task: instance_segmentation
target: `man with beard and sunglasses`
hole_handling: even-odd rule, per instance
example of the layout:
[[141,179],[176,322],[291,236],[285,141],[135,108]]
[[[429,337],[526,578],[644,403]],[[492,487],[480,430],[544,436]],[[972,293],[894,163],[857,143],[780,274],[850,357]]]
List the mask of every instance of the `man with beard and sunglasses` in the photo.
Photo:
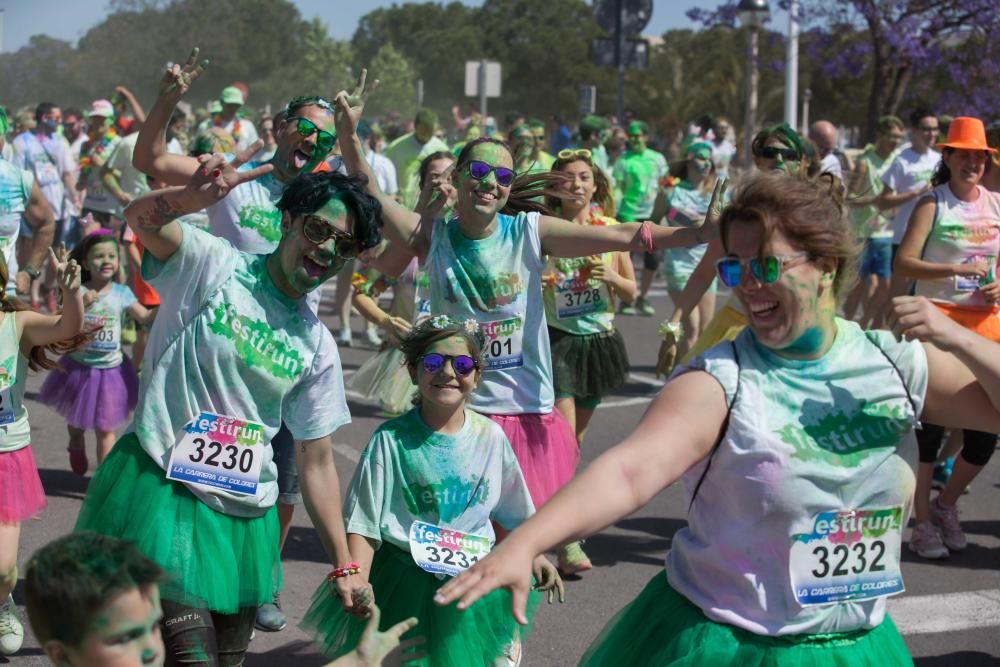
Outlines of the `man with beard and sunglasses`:
[[[259,178],[240,181],[221,198],[207,207],[210,232],[227,240],[239,251],[254,254],[268,254],[275,250],[281,238],[281,213],[277,205],[289,183],[298,175],[328,169],[324,161],[335,146],[333,106],[321,96],[302,96],[289,102],[274,130],[277,146],[273,157],[265,163],[248,159],[260,148],[256,143],[240,154],[239,169],[249,172],[270,165]],[[172,64],[160,80],[159,95],[148,115],[139,136],[132,161],[137,168],[171,185],[184,185],[200,166],[197,158],[169,153],[166,148],[166,131],[175,108],[201,73],[207,61],[198,62],[199,50],[195,47],[184,65]],[[296,472],[295,453],[289,429],[281,428],[272,444],[278,468],[280,541],[283,546],[291,524],[295,505],[302,503]],[[287,625],[277,591],[273,600],[262,607],[257,627],[266,631],[280,631]],[[318,311],[320,291],[315,289],[306,296],[314,313]]]
[[[307,297],[361,252],[381,242],[381,206],[364,191],[363,181],[335,173],[308,173],[291,180],[278,202],[281,237],[269,254],[242,253],[228,242],[179,221],[181,216],[213,205],[239,187],[274,170],[271,164],[244,170],[249,150],[230,161],[219,155],[200,155],[187,185],[163,188],[140,196],[124,211],[129,224],[145,248],[141,274],[161,295],[160,315],[150,334],[135,420],[92,480],[76,527],[134,541],[140,550],[172,576],[162,587],[163,631],[169,664],[242,665],[259,605],[271,600],[279,556],[278,487],[272,440],[284,423],[294,438],[302,490],[316,531],[337,571],[336,584],[344,609],[367,616],[372,591],[353,571],[341,513],[339,483],[332,453],[333,432],[350,421],[339,356],[334,338],[312,310]],[[367,599],[354,606],[351,594]]]

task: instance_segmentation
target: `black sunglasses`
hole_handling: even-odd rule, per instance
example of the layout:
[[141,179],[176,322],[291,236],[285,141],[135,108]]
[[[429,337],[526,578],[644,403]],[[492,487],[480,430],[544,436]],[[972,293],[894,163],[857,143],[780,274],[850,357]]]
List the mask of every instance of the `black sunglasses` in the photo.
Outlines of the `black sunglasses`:
[[495,173],[497,183],[501,186],[506,187],[511,185],[515,177],[515,172],[508,168],[497,166],[495,167],[485,162],[475,160],[470,161],[468,170],[471,177],[476,180],[481,181],[487,178],[491,172]]
[[438,353],[428,353],[419,357],[424,369],[427,373],[436,374],[442,370],[446,362],[450,361],[453,369],[456,374],[463,377],[468,375],[479,367],[479,363],[472,357],[468,355],[445,355]]
[[787,148],[782,148],[774,146],[768,146],[760,149],[760,157],[767,159],[776,159],[780,156],[784,161],[795,161],[799,160],[799,154],[795,149]]
[[344,259],[355,259],[360,251],[359,244],[353,235],[337,229],[327,221],[317,216],[307,215],[304,220],[303,227],[303,233],[310,242],[316,245],[321,245],[331,238],[335,238],[334,249],[337,256]]
[[307,137],[316,134],[316,144],[317,148],[327,154],[333,147],[336,141],[336,135],[327,131],[321,129],[314,123],[310,120],[304,117],[290,117],[287,122],[296,121],[296,131],[303,137]]

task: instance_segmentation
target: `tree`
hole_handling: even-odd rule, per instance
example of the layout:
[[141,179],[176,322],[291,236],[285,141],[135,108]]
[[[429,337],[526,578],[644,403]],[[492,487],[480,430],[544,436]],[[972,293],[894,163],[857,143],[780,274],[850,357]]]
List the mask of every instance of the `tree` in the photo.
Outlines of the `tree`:
[[378,93],[372,99],[366,110],[375,115],[391,112],[397,112],[404,118],[412,118],[416,109],[416,76],[409,62],[390,42],[380,48],[372,60],[368,68],[368,80],[379,79]]
[[332,98],[338,91],[346,89],[352,84],[353,74],[351,67],[352,51],[349,42],[336,40],[330,37],[326,26],[319,18],[315,18],[308,24],[304,37],[303,49],[300,56],[302,67],[295,72],[295,82],[302,92],[308,94],[317,93]]
[[[955,102],[957,95],[964,95],[963,111],[983,115],[993,112],[1000,102],[1000,95],[992,84],[1000,73],[997,42],[1000,38],[1000,17],[995,0],[803,0],[803,21],[811,34],[809,56],[816,58],[823,52],[832,57],[823,61],[823,73],[832,78],[858,77],[864,69],[871,74],[866,113],[866,134],[873,138],[878,117],[888,113],[897,113],[910,86],[924,77],[932,78],[935,68],[944,67],[950,75],[941,82],[946,86],[943,90],[922,92]],[[735,2],[730,0],[713,12],[695,9],[688,12],[689,17],[709,25],[733,25]],[[866,39],[854,41],[849,48],[830,48],[854,34],[865,34]],[[970,100],[967,94],[973,90],[976,98]]]

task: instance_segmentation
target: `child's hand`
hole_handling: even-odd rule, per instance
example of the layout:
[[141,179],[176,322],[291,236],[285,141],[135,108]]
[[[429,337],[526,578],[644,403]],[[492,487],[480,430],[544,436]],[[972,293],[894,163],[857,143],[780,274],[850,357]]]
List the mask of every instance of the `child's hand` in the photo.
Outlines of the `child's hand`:
[[543,555],[539,555],[535,560],[533,564],[533,573],[537,583],[535,584],[534,589],[543,592],[547,592],[547,601],[550,605],[557,596],[560,603],[563,603],[565,599],[565,591],[563,583],[556,567]]
[[83,296],[83,303],[85,308],[88,307],[99,299],[97,292],[92,290],[88,290]]
[[60,262],[57,258],[55,253],[50,247],[49,252],[50,267],[56,275],[56,281],[64,295],[72,295],[79,291],[81,284],[81,270],[76,261],[71,259],[65,262]]
[[357,646],[352,652],[337,661],[330,663],[327,667],[353,666],[362,667],[374,667],[382,665],[383,660],[399,646],[401,638],[404,634],[417,625],[418,621],[414,616],[393,626],[384,632],[379,631],[380,611],[377,606],[373,606],[370,617]]

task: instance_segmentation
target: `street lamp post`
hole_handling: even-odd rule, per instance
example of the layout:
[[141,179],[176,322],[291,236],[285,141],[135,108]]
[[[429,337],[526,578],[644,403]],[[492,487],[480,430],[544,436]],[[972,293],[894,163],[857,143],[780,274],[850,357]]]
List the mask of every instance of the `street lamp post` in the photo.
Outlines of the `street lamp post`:
[[785,87],[784,108],[784,121],[792,128],[797,127],[798,88],[798,58],[799,24],[798,14],[799,8],[799,0],[789,0],[789,22],[786,53]]
[[737,9],[737,14],[741,23],[748,28],[747,71],[747,89],[746,112],[744,127],[744,153],[745,165],[748,169],[752,164],[752,153],[751,146],[756,124],[758,73],[757,61],[758,53],[758,33],[760,28],[769,16],[769,6],[767,0],[740,0]]

